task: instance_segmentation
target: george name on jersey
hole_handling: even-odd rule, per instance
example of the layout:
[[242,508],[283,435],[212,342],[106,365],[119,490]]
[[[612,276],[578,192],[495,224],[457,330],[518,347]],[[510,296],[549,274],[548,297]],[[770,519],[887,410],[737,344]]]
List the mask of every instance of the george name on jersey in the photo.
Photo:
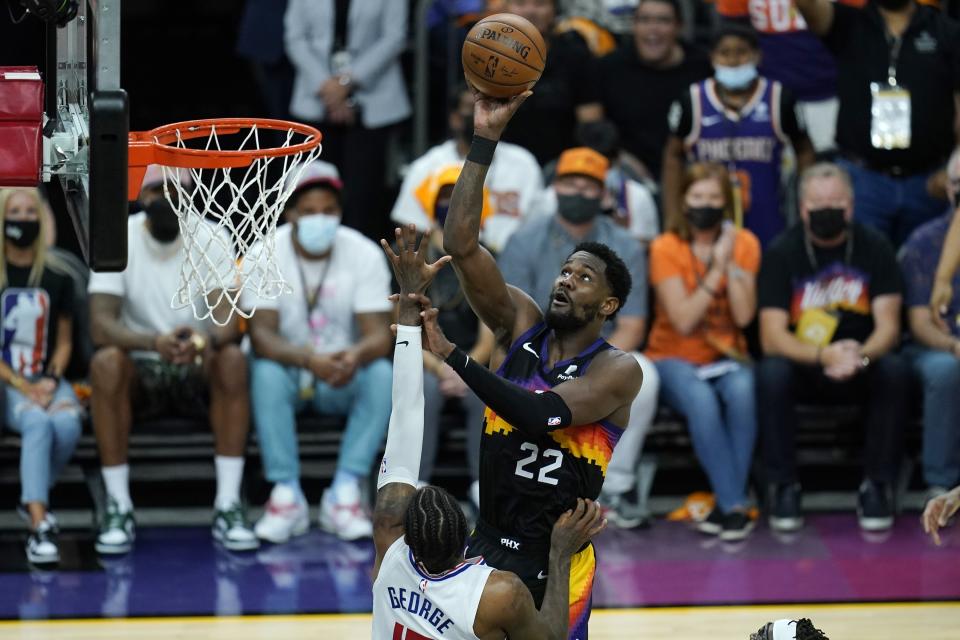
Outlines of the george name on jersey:
[[387,591],[391,607],[396,610],[404,610],[422,618],[430,624],[442,635],[454,623],[442,610],[438,608],[428,599],[420,594],[401,587],[388,587]]

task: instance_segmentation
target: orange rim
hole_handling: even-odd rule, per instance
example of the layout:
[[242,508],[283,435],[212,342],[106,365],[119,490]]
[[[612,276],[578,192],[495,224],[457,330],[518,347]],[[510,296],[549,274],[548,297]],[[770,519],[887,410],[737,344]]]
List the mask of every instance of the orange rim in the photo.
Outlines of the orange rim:
[[[321,143],[322,135],[315,127],[291,121],[259,118],[220,118],[184,121],[160,126],[148,131],[130,132],[128,140],[128,197],[134,201],[138,196],[147,165],[157,164],[175,167],[205,169],[248,167],[255,159],[291,155],[307,152],[315,148]],[[288,132],[292,130],[308,138],[303,142],[291,146],[242,150],[190,149],[173,146],[177,141],[209,136],[215,127],[218,135],[231,135],[254,127],[258,129]]]

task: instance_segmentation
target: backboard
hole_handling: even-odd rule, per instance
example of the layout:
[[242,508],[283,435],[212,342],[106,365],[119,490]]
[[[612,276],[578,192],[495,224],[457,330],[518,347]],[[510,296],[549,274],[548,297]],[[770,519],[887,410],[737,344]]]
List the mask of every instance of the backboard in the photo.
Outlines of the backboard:
[[86,260],[94,271],[117,271],[125,269],[127,256],[127,164],[129,123],[127,97],[120,85],[120,50],[121,0],[79,0],[77,15],[61,28],[52,23],[47,26],[46,109],[42,178],[50,191],[59,191],[56,201],[65,203]]

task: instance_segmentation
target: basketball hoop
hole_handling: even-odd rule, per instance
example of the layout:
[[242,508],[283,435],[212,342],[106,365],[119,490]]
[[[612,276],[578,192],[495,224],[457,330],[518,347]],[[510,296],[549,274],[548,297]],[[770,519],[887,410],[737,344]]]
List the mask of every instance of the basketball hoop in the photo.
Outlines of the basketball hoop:
[[249,319],[256,307],[244,310],[238,305],[244,289],[263,299],[274,299],[291,289],[276,265],[275,234],[279,217],[304,168],[321,154],[321,133],[313,127],[289,121],[253,118],[225,118],[181,122],[129,134],[128,199],[137,199],[148,165],[155,164],[162,166],[164,194],[178,216],[184,252],[179,285],[170,305],[176,309],[191,307],[197,320],[209,319],[220,326],[227,324],[235,313]]

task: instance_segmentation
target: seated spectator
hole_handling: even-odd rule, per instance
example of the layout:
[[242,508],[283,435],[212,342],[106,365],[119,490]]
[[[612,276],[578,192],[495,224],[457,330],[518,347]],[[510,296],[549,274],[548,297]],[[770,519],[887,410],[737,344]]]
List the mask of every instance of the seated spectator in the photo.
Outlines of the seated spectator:
[[746,339],[741,331],[753,321],[756,311],[756,277],[760,260],[759,240],[749,231],[733,225],[733,191],[726,169],[716,164],[691,164],[680,182],[683,212],[668,219],[666,232],[653,242],[650,249],[651,282],[657,295],[654,321],[646,353],[654,362],[661,379],[661,400],[686,418],[696,456],[706,473],[716,497],[716,507],[698,527],[703,533],[718,534],[722,540],[740,540],[747,536],[755,524],[748,514],[747,486],[757,428],[753,369],[748,362]]
[[[947,303],[946,321],[942,321],[930,310],[929,301],[937,266],[954,210],[951,206],[941,217],[923,225],[913,232],[902,249],[901,258],[909,325],[913,341],[902,351],[923,385],[923,474],[930,493],[937,496],[960,482],[960,363],[960,276],[952,279],[952,299]],[[948,191],[952,203],[960,202],[960,146],[948,163]]]
[[[428,375],[424,376],[425,417],[424,437],[419,479],[426,484],[430,482],[437,454],[441,414],[449,401],[457,401],[464,410],[467,433],[467,456],[471,475],[470,498],[479,510],[479,461],[481,428],[485,406],[452,368],[429,352],[424,351],[424,367]],[[467,352],[472,359],[482,364],[487,363],[495,345],[494,335],[480,322],[468,303],[453,268],[444,268],[436,275],[427,292],[433,306],[439,310],[438,322],[449,340]],[[433,175],[426,188],[418,189],[417,195],[424,209],[430,212],[432,234],[430,240],[428,262],[432,263],[447,254],[443,251],[443,227],[455,184],[461,168],[453,165]],[[489,199],[485,189],[484,209],[489,209]]]
[[574,146],[574,134],[577,123],[602,119],[603,115],[597,79],[597,62],[581,35],[574,30],[560,34],[555,32],[559,0],[505,0],[505,11],[523,16],[539,30],[547,44],[549,61],[533,93],[513,116],[511,124],[504,133],[501,142],[510,142],[530,150],[541,166],[558,157],[563,150]]
[[792,143],[800,170],[812,163],[814,157],[811,144],[796,116],[793,98],[779,83],[757,75],[760,52],[756,34],[748,28],[735,24],[725,24],[718,29],[711,54],[711,60],[715,69],[714,77],[690,86],[671,110],[670,119],[671,134],[664,152],[663,183],[663,207],[668,218],[679,215],[682,201],[680,186],[685,160],[723,163],[730,171],[737,199],[735,207],[736,221],[755,234],[764,247],[787,226],[781,210],[781,164],[785,144]]
[[37,564],[58,563],[57,523],[49,508],[49,492],[73,454],[81,432],[80,407],[70,383],[62,377],[70,361],[72,349],[73,281],[64,273],[58,260],[48,254],[45,239],[52,219],[42,214],[45,208],[36,189],[0,189],[0,223],[3,229],[2,259],[0,263],[0,306],[3,330],[0,334],[0,377],[6,386],[6,426],[22,436],[20,468],[21,492],[19,508],[31,527],[26,546],[27,561]]
[[647,316],[646,262],[641,245],[608,217],[600,215],[608,162],[602,155],[587,147],[566,150],[560,157],[553,189],[556,193],[557,209],[550,215],[531,219],[516,231],[497,261],[507,283],[516,286],[544,305],[548,302],[556,280],[555,264],[562,264],[578,244],[589,241],[603,243],[619,255],[630,269],[631,277],[637,286],[614,322],[605,326],[605,340],[625,352],[633,352],[643,371],[643,385],[631,408],[629,423],[615,449],[607,471],[601,502],[610,509],[607,518],[620,527],[634,527],[644,523],[646,516],[639,507],[635,494],[637,465],[643,442],[656,410],[658,377],[651,363],[638,351],[645,337]]
[[837,165],[822,163],[808,169],[800,180],[800,222],[778,238],[765,254],[759,280],[760,334],[764,355],[757,372],[759,424],[762,437],[764,466],[769,487],[768,517],[772,529],[789,532],[802,527],[801,490],[797,481],[795,447],[797,402],[830,403],[859,403],[866,408],[865,478],[859,489],[858,517],[861,528],[868,531],[888,530],[893,525],[892,490],[896,478],[902,432],[905,425],[909,374],[903,359],[894,352],[900,333],[901,279],[893,250],[886,238],[872,228],[853,221],[854,197],[848,174]]
[[[96,350],[90,365],[92,418],[98,446],[107,500],[95,546],[100,554],[122,554],[130,551],[135,539],[134,509],[129,490],[128,441],[133,422],[159,418],[180,417],[209,421],[214,437],[217,485],[212,530],[213,538],[231,551],[257,548],[258,542],[247,524],[240,496],[246,440],[249,428],[249,405],[246,357],[235,342],[239,336],[235,317],[223,327],[195,319],[192,308],[173,309],[170,303],[179,284],[184,245],[176,213],[164,195],[164,178],[159,165],[149,167],[142,184],[139,201],[145,210],[128,218],[128,267],[121,273],[93,273],[89,282],[91,331]],[[224,235],[215,241],[216,228],[211,223],[196,230],[199,245],[210,245],[206,253],[212,265],[234,260],[233,256],[212,254],[214,247],[230,248],[232,240]],[[226,316],[225,302],[213,312],[219,318]],[[184,170],[178,179],[189,186],[189,174]]]
[[[500,142],[486,178],[486,186],[489,190],[492,208],[491,214],[485,218],[481,239],[488,248],[495,252],[502,250],[510,236],[532,210],[542,190],[542,174],[536,160],[530,152],[518,145]],[[411,164],[407,171],[391,215],[392,220],[399,224],[414,224],[420,232],[432,227],[431,212],[424,209],[416,196],[417,188],[443,167],[462,164],[473,138],[473,91],[462,85],[453,98],[449,115],[450,139],[431,149]]]
[[275,242],[276,259],[281,273],[286,274],[293,293],[268,301],[245,293],[241,301],[247,308],[258,307],[249,324],[254,356],[251,367],[252,408],[265,474],[274,485],[263,516],[254,526],[257,537],[278,544],[309,529],[307,505],[301,486],[295,415],[309,408],[322,415],[347,416],[332,486],[324,491],[320,506],[320,527],[346,541],[372,536],[372,525],[361,501],[361,481],[368,476],[384,437],[390,413],[392,368],[387,358],[393,343],[390,331],[390,274],[382,250],[370,240],[341,224],[343,184],[332,165],[316,161],[303,171],[286,205],[287,224],[278,229]]
[[683,19],[678,0],[642,0],[636,8],[633,24],[633,38],[624,42],[615,52],[599,61],[601,101],[606,115],[619,128],[624,149],[639,158],[645,167],[648,178],[660,180],[664,148],[669,132],[667,115],[671,105],[692,84],[710,76],[713,72],[708,56],[697,48],[682,41],[680,37]]

